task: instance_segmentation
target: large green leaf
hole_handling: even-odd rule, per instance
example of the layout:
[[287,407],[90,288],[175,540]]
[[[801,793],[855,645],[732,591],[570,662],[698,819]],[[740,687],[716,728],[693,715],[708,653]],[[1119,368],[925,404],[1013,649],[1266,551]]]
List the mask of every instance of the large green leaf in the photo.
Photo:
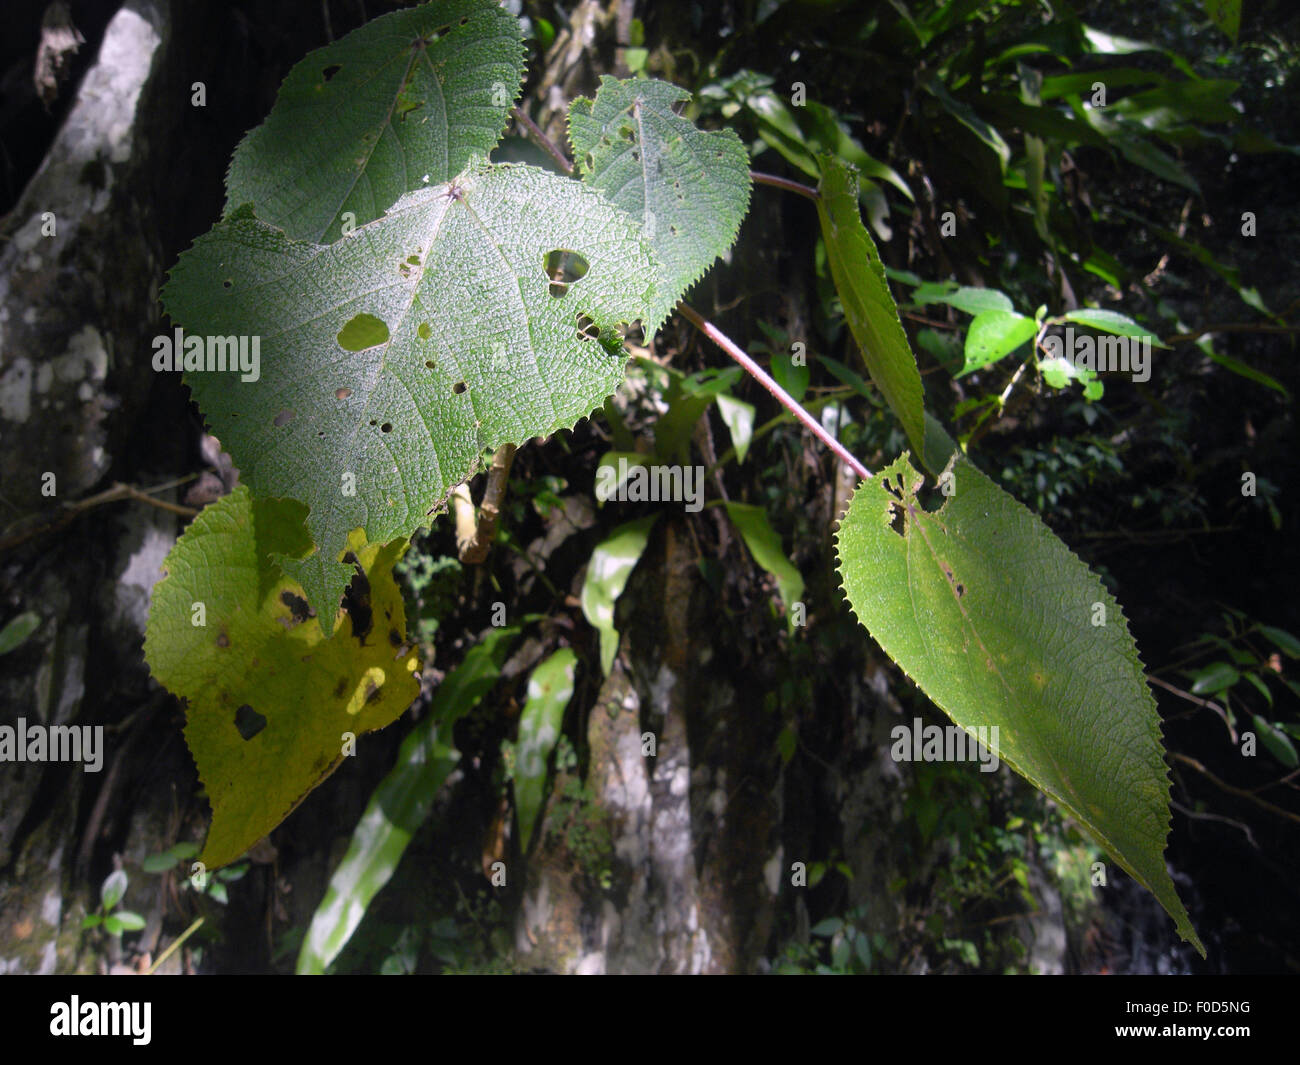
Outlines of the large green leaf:
[[460,754],[449,744],[454,723],[475,707],[496,682],[509,645],[519,633],[518,627],[491,629],[481,642],[468,651],[460,665],[445,677],[435,693],[428,712],[402,743],[395,765],[377,787],[353,833],[347,852],[334,872],[304,938],[297,961],[297,974],[321,974],[351,937],[376,893],[389,881],[412,837],[427,817],[438,792],[457,763]]
[[358,535],[351,543],[358,575],[335,637],[327,639],[302,597],[302,589],[272,562],[273,555],[292,556],[310,548],[301,505],[285,500],[255,500],[243,485],[208,507],[189,526],[163,563],[167,575],[154,589],[143,651],[155,679],[188,702],[185,735],[214,813],[201,860],[211,869],[230,863],[282,821],[297,804],[342,762],[348,732],[354,737],[389,724],[408,708],[418,693],[418,657],[405,643],[404,603],[390,573],[406,542],[366,545]]
[[544,803],[544,791],[550,756],[560,736],[565,711],[573,693],[576,664],[576,655],[570,648],[561,648],[535,667],[529,679],[526,704],[520,714],[517,741],[514,746],[514,797],[520,832],[520,849],[526,851],[531,841],[536,822]]
[[579,96],[569,107],[569,133],[577,166],[585,183],[597,189],[638,221],[659,262],[658,297],[645,325],[652,333],[686,292],[734,242],[748,207],[751,184],[746,150],[733,130],[701,131],[673,109],[691,94],[670,83],[645,79],[622,81],[603,75],[595,100]]
[[1152,892],[1176,922],[1180,934],[1205,954],[1163,862],[1169,826],[1169,782],[1163,757],[1158,716],[1121,608],[1098,578],[1028,510],[1005,493],[964,458],[955,456],[949,466],[948,496],[939,511],[925,512],[916,495],[924,480],[904,455],[856,491],[837,537],[845,594],[872,636],[935,703],[963,728],[999,727],[998,752],[1015,770],[1076,817],[1121,866]]
[[863,225],[858,207],[856,177],[846,165],[828,154],[818,157],[822,172],[818,210],[832,274],[850,329],[864,357],[870,375],[901,423],[914,449],[924,452],[923,392],[919,372],[900,320],[876,246]]
[[[627,216],[578,182],[528,167],[476,165],[449,184],[408,194],[384,216],[329,247],[298,241],[244,213],[220,223],[180,258],[162,294],[167,310],[191,335],[260,337],[260,377],[246,382],[228,371],[187,372],[185,379],[205,416],[257,496],[294,498],[309,505],[308,525],[318,552],[306,560],[285,562],[322,618],[331,619],[351,571],[337,561],[353,529],[362,528],[372,544],[411,535],[476,467],[484,451],[568,428],[603,402],[623,381],[626,358],[616,326],[643,315],[653,293],[653,267],[643,240]],[[564,248],[582,255],[590,266],[582,279],[557,287],[543,268],[551,253]]]
[[485,157],[498,142],[523,76],[523,48],[518,21],[491,0],[442,0],[377,18],[334,43],[310,53],[290,71],[266,120],[248,134],[236,151],[227,176],[227,214],[251,202],[259,219],[282,228],[292,237],[326,243],[339,239],[346,212],[357,226],[373,220],[409,191],[450,181],[476,156]]

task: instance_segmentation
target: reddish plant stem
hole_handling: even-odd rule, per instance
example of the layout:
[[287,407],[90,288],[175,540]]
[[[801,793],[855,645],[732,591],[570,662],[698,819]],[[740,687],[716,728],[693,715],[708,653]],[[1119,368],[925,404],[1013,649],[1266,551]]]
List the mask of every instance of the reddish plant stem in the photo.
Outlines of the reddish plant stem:
[[521,108],[516,106],[512,109],[512,113],[518,124],[522,126],[537,143],[550,154],[567,174],[571,174],[573,170],[573,165],[556,145]]
[[821,198],[816,188],[782,177],[762,172],[751,171],[750,176],[752,181],[757,184],[763,184],[797,193],[815,202]]
[[863,464],[826,431],[824,427],[755,362],[750,356],[715,326],[684,302],[678,302],[677,311],[739,364],[780,402],[785,408],[863,480],[870,479],[873,475]]

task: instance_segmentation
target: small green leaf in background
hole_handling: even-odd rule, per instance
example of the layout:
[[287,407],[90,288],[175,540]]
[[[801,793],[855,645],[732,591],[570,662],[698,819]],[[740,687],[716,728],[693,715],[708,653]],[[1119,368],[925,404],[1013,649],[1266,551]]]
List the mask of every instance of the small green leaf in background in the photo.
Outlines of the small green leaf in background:
[[1034,319],[1010,311],[1000,310],[988,310],[977,314],[970,323],[965,341],[964,364],[959,377],[991,364],[1008,355],[1021,345],[1035,336],[1038,327]]
[[529,679],[526,703],[520,715],[517,740],[515,744],[514,794],[520,832],[520,849],[525,852],[529,847],[538,815],[542,809],[550,756],[560,736],[565,711],[573,693],[576,656],[570,648],[560,648],[536,667]]
[[739,464],[744,463],[752,438],[756,410],[753,405],[735,398],[728,393],[719,393],[716,397],[718,412],[729,431]]
[[791,352],[779,349],[773,352],[770,365],[772,377],[796,402],[803,402],[810,380],[810,369],[805,361],[801,364],[796,363]]
[[1240,674],[1230,663],[1220,661],[1211,664],[1195,673],[1191,690],[1192,694],[1214,694],[1229,689],[1240,680]]
[[997,129],[979,116],[970,105],[951,96],[938,77],[932,77],[922,84],[923,88],[935,97],[949,114],[984,144],[997,161],[1000,170],[1004,173],[1011,157],[1011,150]]
[[1202,5],[1212,22],[1236,45],[1238,37],[1241,15],[1241,0],[1202,0]]
[[963,286],[952,292],[934,293],[924,291],[924,286],[918,288],[914,294],[915,302],[924,304],[933,303],[945,303],[971,315],[977,315],[986,311],[1003,311],[1010,312],[1014,309],[1011,299],[1003,292],[993,289]]
[[490,629],[480,643],[469,649],[460,665],[448,674],[435,692],[428,712],[401,744],[395,764],[374,791],[305,934],[297,961],[297,974],[322,974],[355,932],[375,894],[390,880],[409,842],[428,815],[437,794],[459,760],[460,755],[450,744],[453,725],[472,710],[496,683],[509,646],[520,631],[516,626]]
[[1300,640],[1287,631],[1272,626],[1262,625],[1258,629],[1264,635],[1289,657],[1294,658],[1300,658]]
[[1044,381],[1050,387],[1057,389],[1066,389],[1071,381],[1077,380],[1083,387],[1084,397],[1091,401],[1099,400],[1104,393],[1104,387],[1096,371],[1077,364],[1070,359],[1063,356],[1051,356],[1038,359],[1038,367]]
[[764,509],[758,506],[729,502],[725,504],[729,517],[740,533],[756,563],[776,579],[779,593],[785,605],[787,626],[790,632],[794,630],[793,604],[802,598],[804,587],[803,576],[785,554],[780,538],[772,527]]
[[142,916],[130,911],[119,911],[105,917],[103,921],[104,928],[112,935],[119,936],[125,931],[137,931],[144,928],[146,922]]
[[377,546],[354,536],[350,546],[366,580],[367,601],[345,612],[335,637],[326,640],[298,585],[271,560],[276,553],[293,556],[309,547],[301,505],[287,500],[254,501],[247,487],[243,485],[204,509],[185,531],[164,561],[165,577],[154,588],[144,648],[153,677],[187,703],[185,734],[214,815],[201,860],[212,871],[233,861],[272,829],[343,761],[344,732],[356,737],[391,723],[410,706],[419,693],[417,653],[407,645],[403,600],[391,572],[406,546],[403,540]]
[[125,871],[119,869],[110,874],[101,885],[101,908],[106,911],[111,911],[117,906],[124,896],[128,886],[128,877]]
[[195,857],[200,851],[200,845],[189,841],[182,841],[162,853],[148,856],[141,863],[141,870],[146,873],[162,873],[175,867],[178,863]]
[[[1155,704],[1121,609],[1102,582],[1034,515],[958,454],[949,466],[951,491],[938,511],[926,512],[916,496],[924,480],[904,455],[857,490],[839,529],[837,545],[846,596],[870,634],[926,695],[963,729],[998,726],[998,754],[1020,774],[1073,814],[1110,855],[1153,894],[1175,921],[1180,934],[1205,955],[1163,861],[1169,826],[1169,782]],[[1093,624],[1101,605],[1106,624]]]
[[1252,715],[1252,720],[1260,740],[1264,747],[1287,769],[1295,769],[1300,763],[1296,750],[1289,737],[1270,722],[1258,715]]
[[[652,463],[654,456],[640,452],[610,451],[601,456],[597,466],[598,472],[594,489],[594,495],[599,506],[622,495],[623,487],[638,467],[643,467]],[[603,473],[606,468],[611,472]]]
[[687,375],[666,366],[657,368],[669,383],[662,396],[669,409],[654,423],[655,453],[662,460],[677,461],[684,465],[688,463],[691,443],[697,423],[718,395],[733,387],[743,375],[743,371],[738,365],[721,370],[707,370]]
[[691,96],[687,91],[669,83],[647,79],[620,80],[603,75],[594,101],[584,97],[574,98],[569,111],[569,134],[576,166],[585,184],[601,192],[637,222],[658,259],[657,297],[644,325],[651,335],[705,271],[733,245],[748,209],[751,184],[748,155],[734,130],[702,131],[673,109]]
[[1068,321],[1080,323],[1101,331],[1116,335],[1145,339],[1154,347],[1164,348],[1168,347],[1154,334],[1128,316],[1110,310],[1094,308],[1081,308],[1064,313],[1062,317]]
[[1290,400],[1290,391],[1275,378],[1245,363],[1233,356],[1213,350],[1212,346],[1206,347],[1199,344],[1212,361],[1233,373],[1278,392]]
[[29,611],[20,614],[11,619],[0,631],[0,655],[7,654],[22,645],[40,625],[41,620],[38,614]]
[[290,71],[266,120],[247,135],[236,150],[228,173],[226,215],[251,202],[258,218],[295,238],[327,244],[340,239],[345,212],[358,227],[380,216],[405,193],[451,180],[475,157],[486,157],[499,140],[524,75],[523,50],[519,22],[490,0],[445,0],[378,17],[339,40],[309,54]]
[[843,162],[825,154],[819,157],[821,176],[818,211],[832,275],[849,327],[862,353],[872,379],[902,425],[914,449],[924,453],[923,389],[917,365],[907,340],[875,245],[862,223],[857,200],[856,176]]
[[606,539],[596,546],[589,560],[581,596],[581,606],[586,620],[599,632],[602,674],[609,675],[618,648],[619,634],[615,626],[615,605],[646,546],[657,515],[651,515],[616,527]]

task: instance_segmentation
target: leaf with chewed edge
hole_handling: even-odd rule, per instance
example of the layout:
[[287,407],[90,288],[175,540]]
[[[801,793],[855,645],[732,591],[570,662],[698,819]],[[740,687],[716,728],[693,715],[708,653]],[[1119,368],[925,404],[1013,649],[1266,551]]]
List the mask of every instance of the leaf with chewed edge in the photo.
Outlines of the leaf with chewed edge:
[[853,610],[885,652],[962,728],[998,727],[998,755],[1035,786],[1069,811],[1124,869],[1148,889],[1175,920],[1179,934],[1205,954],[1163,860],[1169,826],[1169,785],[1156,709],[1122,611],[1101,581],[1033,514],[957,453],[940,479],[947,497],[938,511],[924,511],[916,496],[924,480],[905,454],[857,490],[839,529],[837,544],[844,589]]
[[227,177],[227,215],[250,202],[260,220],[283,229],[289,236],[328,244],[341,238],[345,220],[360,226],[378,217],[405,193],[451,180],[475,157],[485,158],[499,140],[524,75],[523,49],[519,21],[491,0],[442,0],[376,18],[335,42],[310,53],[290,70],[265,121],[246,136],[235,151]]
[[[650,253],[632,219],[581,183],[530,167],[475,165],[448,184],[407,194],[384,216],[328,247],[294,239],[243,212],[221,222],[180,257],[162,293],[167,312],[187,331],[184,379],[212,429],[257,497],[289,498],[308,504],[308,528],[318,551],[302,561],[284,561],[328,629],[350,571],[338,561],[353,531],[361,528],[370,544],[413,535],[478,466],[483,452],[569,428],[602,404],[623,382],[627,358],[618,326],[644,316],[655,291]],[[258,340],[260,355],[255,381],[207,366],[188,346],[206,341]],[[582,278],[560,286],[545,272],[546,261],[557,250],[575,251],[590,265]]]
[[569,133],[577,168],[584,183],[598,190],[637,220],[658,260],[657,299],[645,325],[651,334],[710,266],[730,249],[748,210],[751,184],[747,151],[733,130],[703,131],[673,109],[691,96],[687,91],[669,83],[651,79],[618,80],[603,75],[595,99],[577,97],[569,107]]
[[143,649],[154,678],[188,703],[184,732],[214,814],[201,859],[210,871],[232,862],[275,827],[343,761],[346,733],[356,736],[386,726],[402,714],[418,696],[418,656],[406,643],[403,601],[391,573],[406,544],[367,545],[357,536],[351,545],[359,567],[333,637],[326,640],[299,587],[271,560],[273,555],[296,556],[309,548],[302,505],[284,500],[255,500],[243,485],[203,510],[177,542],[164,563],[165,577],[155,587]]

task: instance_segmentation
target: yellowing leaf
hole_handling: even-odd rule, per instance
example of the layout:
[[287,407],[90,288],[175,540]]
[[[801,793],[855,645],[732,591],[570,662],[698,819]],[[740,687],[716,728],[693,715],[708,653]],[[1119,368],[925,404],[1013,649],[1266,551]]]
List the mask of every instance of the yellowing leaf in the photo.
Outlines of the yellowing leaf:
[[386,545],[366,544],[358,531],[348,545],[360,568],[340,609],[334,637],[326,639],[299,586],[271,561],[273,555],[295,557],[310,549],[302,505],[286,500],[254,501],[244,485],[205,509],[186,530],[164,563],[166,576],[154,589],[144,651],[154,678],[188,703],[185,735],[213,811],[213,822],[200,860],[211,870],[232,862],[279,824],[336,767],[361,734],[391,724],[418,695],[418,656],[406,645],[403,603],[390,571],[407,546],[401,539]]

